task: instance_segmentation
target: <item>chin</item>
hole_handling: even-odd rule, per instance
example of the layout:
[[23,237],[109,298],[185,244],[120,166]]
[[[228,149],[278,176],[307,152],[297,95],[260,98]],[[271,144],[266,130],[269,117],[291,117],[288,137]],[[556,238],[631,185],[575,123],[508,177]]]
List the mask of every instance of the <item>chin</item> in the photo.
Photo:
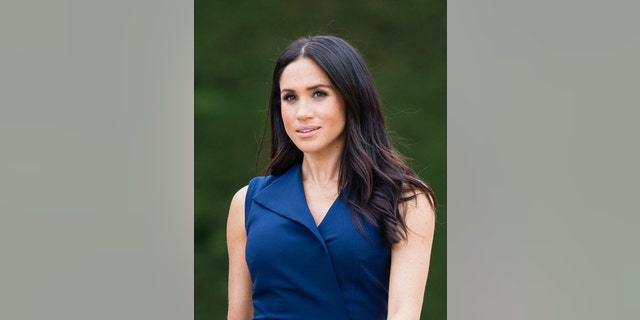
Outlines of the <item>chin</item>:
[[325,141],[299,141],[291,140],[294,144],[302,153],[306,154],[327,153],[331,153],[338,149],[342,149],[344,148],[339,141],[333,141],[328,143]]
[[308,143],[294,143],[295,146],[303,153],[315,153],[323,149],[322,147]]
[[297,144],[297,147],[302,153],[309,154],[315,153],[319,151],[321,149],[308,146],[298,146]]

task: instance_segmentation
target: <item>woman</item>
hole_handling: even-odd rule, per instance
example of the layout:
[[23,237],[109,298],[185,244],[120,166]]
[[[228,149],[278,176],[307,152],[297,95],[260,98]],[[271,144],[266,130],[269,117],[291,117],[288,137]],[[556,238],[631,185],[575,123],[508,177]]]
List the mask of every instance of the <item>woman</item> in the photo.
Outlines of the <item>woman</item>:
[[331,36],[315,36],[295,41],[281,54],[274,69],[269,109],[271,129],[271,154],[267,177],[257,177],[236,193],[231,202],[227,228],[229,259],[229,319],[419,319],[427,276],[434,229],[435,203],[433,191],[408,168],[388,140],[380,102],[367,67],[358,52],[344,40]]

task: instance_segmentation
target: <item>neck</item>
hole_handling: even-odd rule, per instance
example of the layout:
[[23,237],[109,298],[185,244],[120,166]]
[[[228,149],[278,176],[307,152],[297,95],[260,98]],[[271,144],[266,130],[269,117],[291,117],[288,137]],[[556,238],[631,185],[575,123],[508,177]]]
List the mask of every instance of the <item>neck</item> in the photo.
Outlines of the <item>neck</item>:
[[331,157],[322,157],[305,154],[303,160],[301,169],[302,171],[302,177],[303,181],[319,185],[332,184],[337,184],[338,182],[340,166],[340,159],[339,155]]

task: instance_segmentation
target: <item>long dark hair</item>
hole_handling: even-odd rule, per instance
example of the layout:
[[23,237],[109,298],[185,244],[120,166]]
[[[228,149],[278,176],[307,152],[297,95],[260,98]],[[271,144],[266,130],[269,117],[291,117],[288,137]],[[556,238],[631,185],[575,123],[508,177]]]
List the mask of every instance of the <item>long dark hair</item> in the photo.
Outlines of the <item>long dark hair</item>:
[[360,226],[356,212],[375,225],[379,230],[388,244],[393,244],[405,239],[408,231],[405,220],[399,207],[402,203],[414,199],[419,191],[424,193],[435,210],[435,196],[432,189],[420,179],[405,163],[402,157],[393,147],[388,139],[381,103],[367,66],[357,50],[345,41],[335,36],[314,36],[296,40],[287,47],[277,60],[273,74],[268,115],[270,120],[271,134],[271,144],[270,161],[267,169],[268,173],[276,175],[282,174],[295,164],[302,162],[303,154],[294,144],[286,134],[281,115],[280,78],[284,69],[292,62],[303,57],[312,59],[327,75],[344,100],[346,112],[346,142],[341,158],[339,174],[339,190],[346,188],[348,192],[346,199],[354,209],[354,220]]

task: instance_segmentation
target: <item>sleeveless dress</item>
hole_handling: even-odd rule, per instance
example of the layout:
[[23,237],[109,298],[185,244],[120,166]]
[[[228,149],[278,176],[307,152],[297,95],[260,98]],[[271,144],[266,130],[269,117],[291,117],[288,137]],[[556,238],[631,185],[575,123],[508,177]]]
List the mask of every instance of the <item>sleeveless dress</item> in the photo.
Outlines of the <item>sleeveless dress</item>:
[[378,229],[364,219],[360,219],[365,233],[359,231],[352,220],[351,207],[340,197],[333,203],[321,223],[317,227],[308,207],[303,190],[300,164],[296,164],[280,176],[255,177],[249,184],[245,205],[245,225],[247,233],[246,258],[253,286],[254,319],[284,319],[307,320],[320,319],[335,320],[350,319],[365,320],[386,319],[391,252],[389,247],[385,246]]

